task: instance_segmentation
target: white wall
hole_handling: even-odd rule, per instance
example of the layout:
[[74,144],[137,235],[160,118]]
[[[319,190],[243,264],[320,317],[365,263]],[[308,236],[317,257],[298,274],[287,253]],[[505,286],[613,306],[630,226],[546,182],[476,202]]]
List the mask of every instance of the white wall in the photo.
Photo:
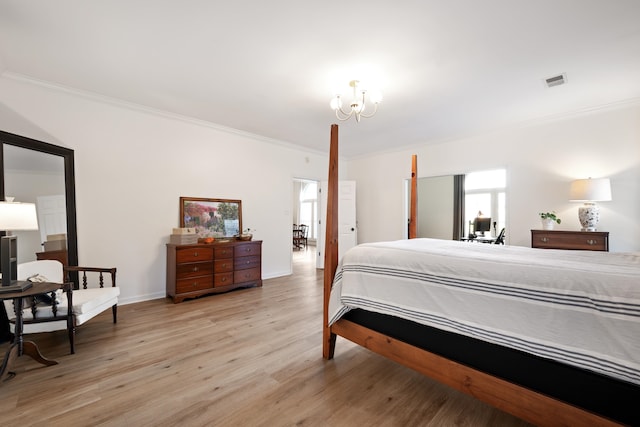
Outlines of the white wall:
[[123,303],[165,296],[166,244],[172,228],[179,226],[179,196],[242,199],[243,226],[255,230],[253,238],[263,240],[263,279],[291,273],[292,182],[294,177],[320,180],[326,178],[328,159],[326,155],[223,129],[204,123],[150,111],[94,97],[0,77],[0,129],[73,149],[75,154],[79,263],[86,266],[117,267]]
[[401,239],[406,221],[403,211],[403,180],[410,178],[411,154],[418,154],[418,173],[420,177],[462,173],[499,168],[507,168],[507,242],[513,245],[530,246],[530,229],[541,228],[537,212],[555,210],[564,221],[558,229],[580,230],[577,212],[579,204],[568,201],[569,184],[572,179],[591,177],[610,177],[612,186],[613,201],[600,203],[601,215],[599,230],[610,232],[610,251],[640,251],[640,112],[640,105],[636,103],[543,122],[534,123],[485,135],[459,139],[436,145],[427,145],[350,160],[348,179],[356,180],[359,189],[358,208],[359,240],[365,242]]

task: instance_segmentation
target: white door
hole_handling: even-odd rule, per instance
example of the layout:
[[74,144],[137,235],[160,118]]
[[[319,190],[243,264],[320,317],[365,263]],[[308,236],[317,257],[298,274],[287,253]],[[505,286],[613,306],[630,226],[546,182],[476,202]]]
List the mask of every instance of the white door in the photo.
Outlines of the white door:
[[55,196],[39,196],[36,200],[38,221],[41,239],[41,243],[47,241],[47,235],[67,233],[66,218],[66,204],[64,195],[57,195]]
[[[356,181],[339,181],[338,186],[339,191],[338,200],[339,209],[338,228],[338,259],[341,259],[344,253],[349,249],[357,244],[356,203]],[[318,228],[319,232],[317,244],[318,255],[317,262],[317,268],[324,268],[324,249],[326,233],[325,225],[326,221],[327,189],[328,183],[324,180],[320,186],[319,191],[320,211]]]

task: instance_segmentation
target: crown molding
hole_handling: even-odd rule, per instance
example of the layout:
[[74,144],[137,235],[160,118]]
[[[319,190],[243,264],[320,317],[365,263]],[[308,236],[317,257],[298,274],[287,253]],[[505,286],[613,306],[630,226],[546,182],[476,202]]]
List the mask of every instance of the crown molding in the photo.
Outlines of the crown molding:
[[283,141],[225,126],[208,121],[187,116],[132,102],[72,87],[35,78],[22,74],[9,71],[0,72],[0,76],[8,79],[41,87],[50,90],[85,99],[126,109],[137,112],[141,112],[194,125],[208,128],[234,135],[259,141],[298,151],[303,151],[315,154],[326,155],[329,153],[290,142]]

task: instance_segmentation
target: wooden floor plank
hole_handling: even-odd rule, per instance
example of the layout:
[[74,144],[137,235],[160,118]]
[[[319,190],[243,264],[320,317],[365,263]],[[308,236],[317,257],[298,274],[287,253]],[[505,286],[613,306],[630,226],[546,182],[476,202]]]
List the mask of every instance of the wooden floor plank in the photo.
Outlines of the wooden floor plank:
[[[0,409],[3,425],[198,426],[282,426],[301,425],[344,426],[365,425],[388,426],[527,426],[523,422],[342,339],[337,343],[335,359],[328,361],[322,360],[322,270],[315,270],[315,253],[311,249],[294,253],[294,275],[264,281],[263,287],[239,290],[174,304],[167,298],[118,307],[118,324],[112,325],[109,313],[105,313],[78,328],[75,355],[68,354],[68,343],[64,332],[29,335],[39,346],[44,355],[58,361],[59,365],[44,367],[25,357],[18,358],[15,368],[17,376],[0,386]],[[0,350],[4,353],[8,345],[1,345]]]

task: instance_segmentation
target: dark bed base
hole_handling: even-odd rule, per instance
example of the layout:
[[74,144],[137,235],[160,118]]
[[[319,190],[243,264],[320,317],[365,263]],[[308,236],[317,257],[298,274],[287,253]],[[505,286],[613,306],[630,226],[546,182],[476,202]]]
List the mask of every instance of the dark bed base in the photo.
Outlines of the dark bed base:
[[352,310],[343,317],[348,320],[399,340],[495,376],[517,384],[624,424],[640,426],[640,412],[637,406],[640,401],[640,386],[601,375],[504,347],[386,315],[360,310]]

